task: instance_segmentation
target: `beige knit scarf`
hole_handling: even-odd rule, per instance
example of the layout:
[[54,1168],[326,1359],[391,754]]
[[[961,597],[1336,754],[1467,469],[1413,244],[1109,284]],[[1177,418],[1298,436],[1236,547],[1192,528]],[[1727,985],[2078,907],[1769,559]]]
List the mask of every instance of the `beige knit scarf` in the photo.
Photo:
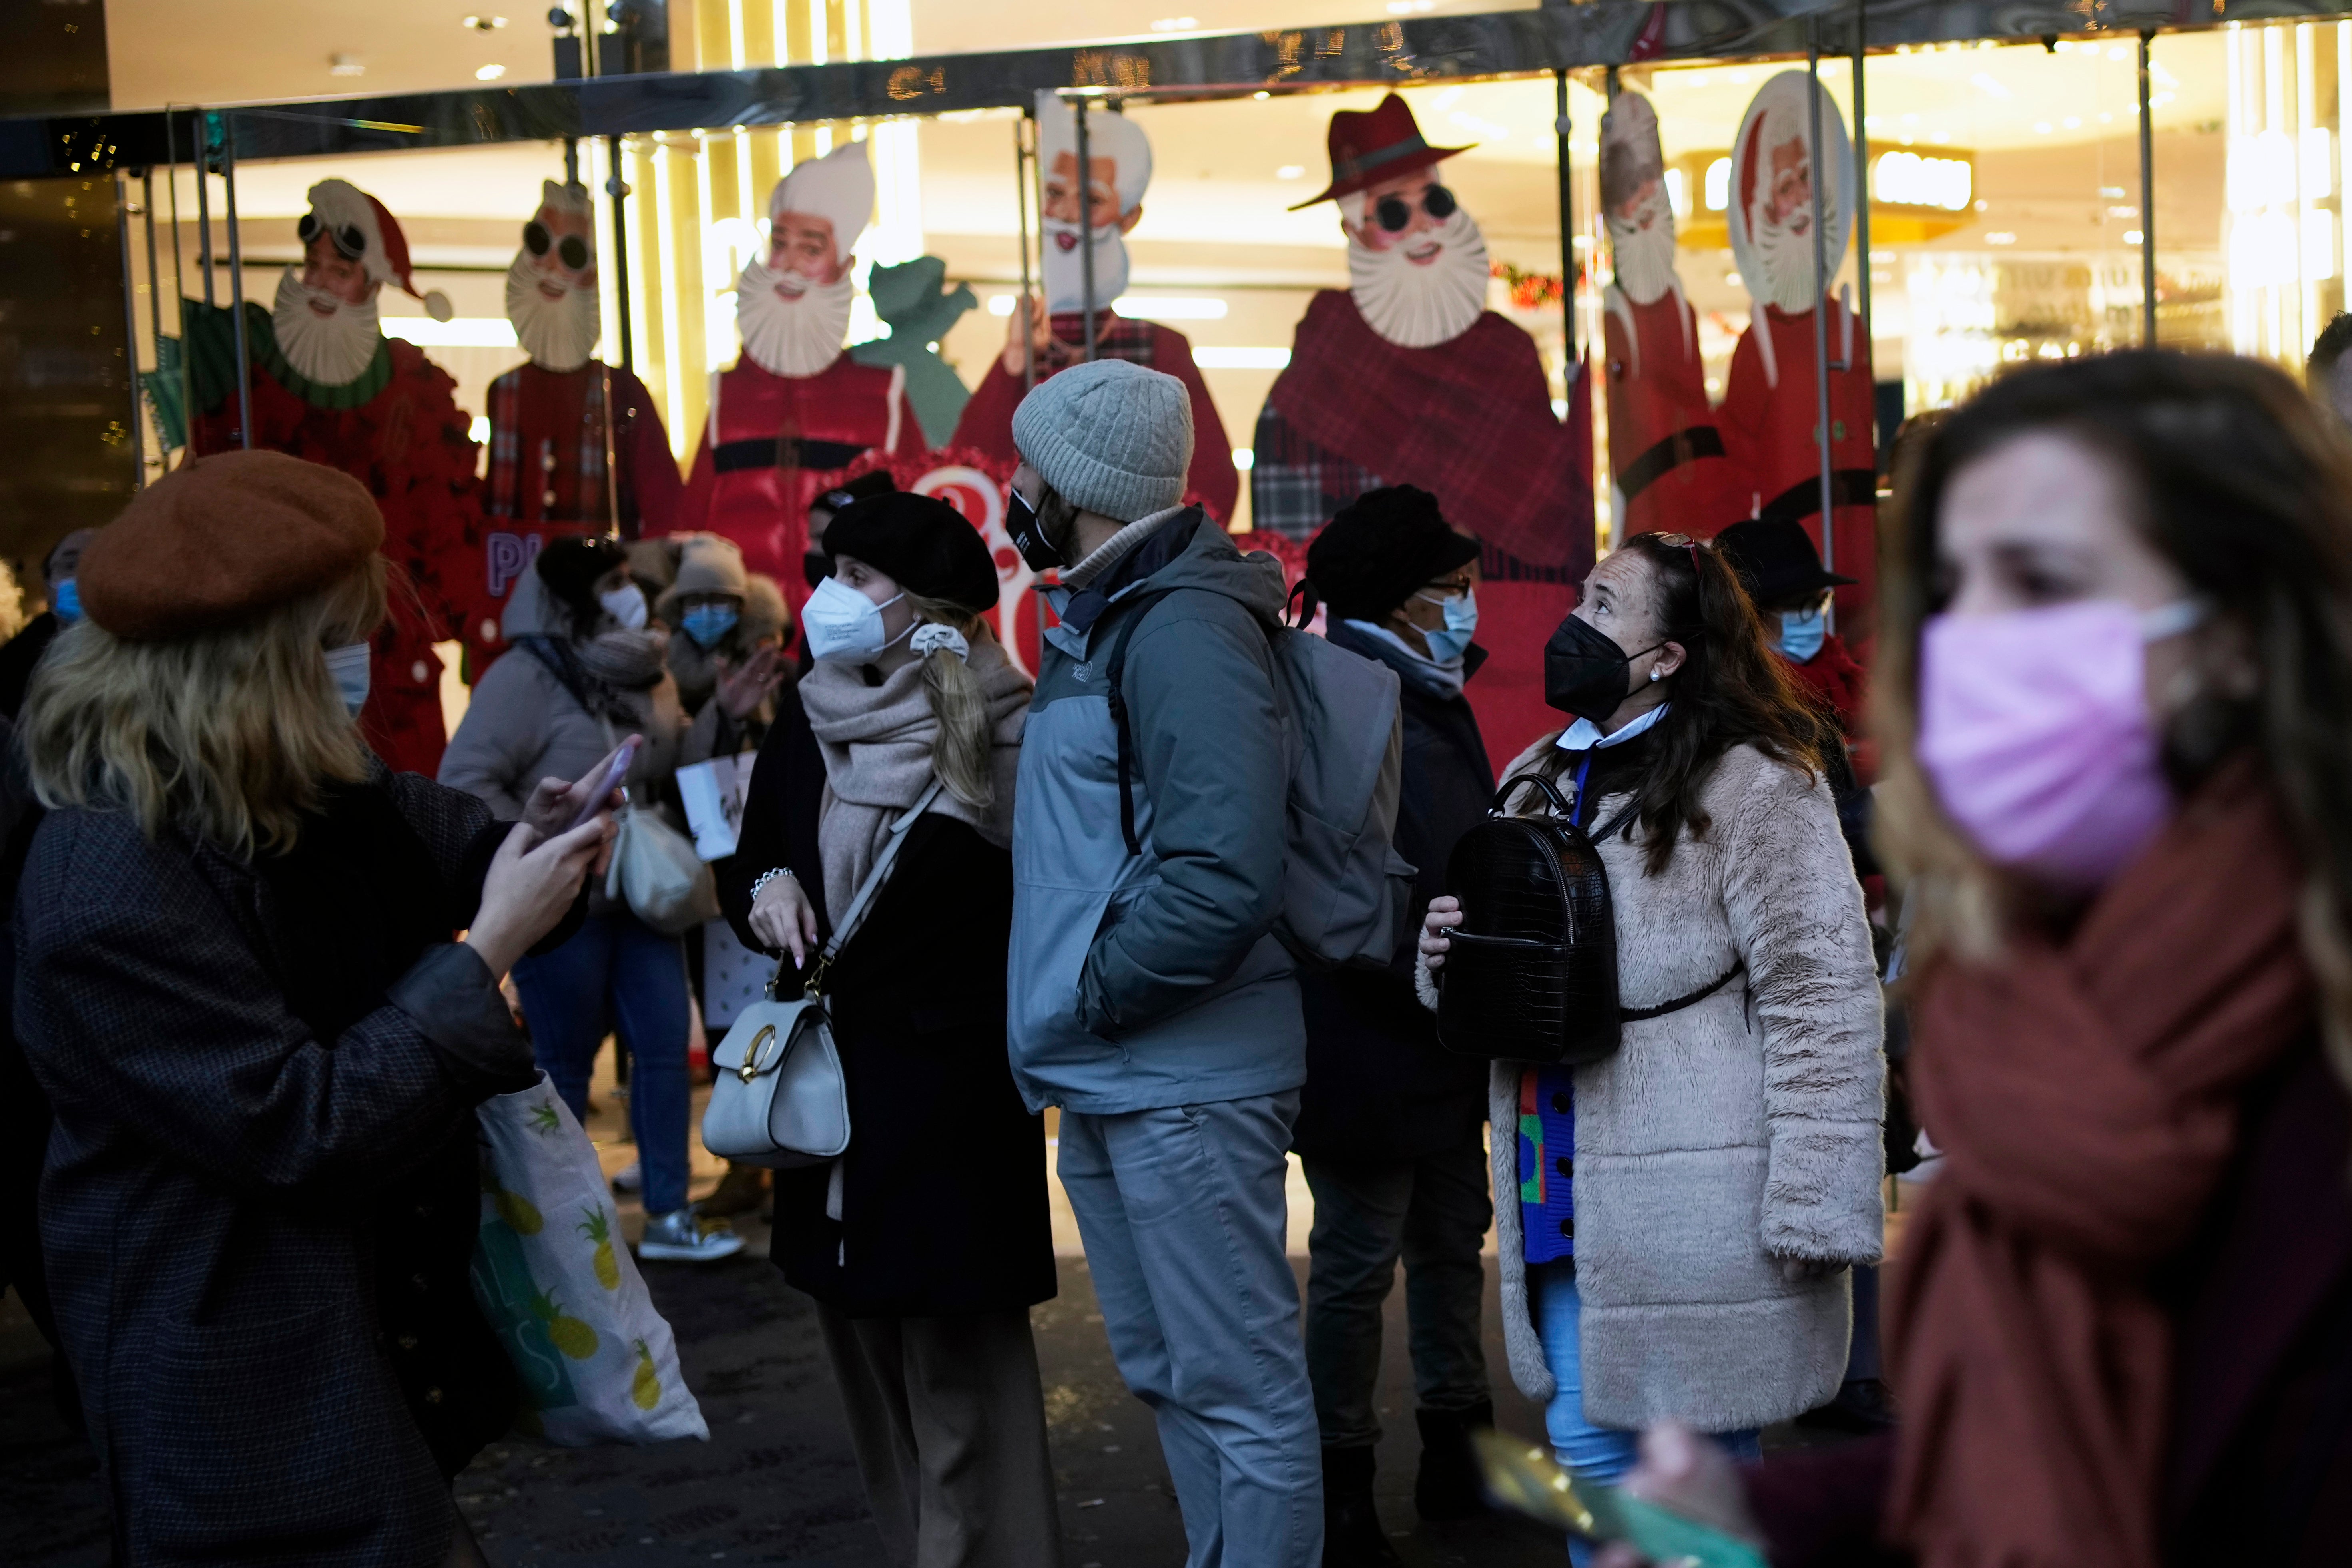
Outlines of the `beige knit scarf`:
[[[827,770],[827,785],[822,802],[819,837],[827,911],[837,920],[847,908],[898,817],[917,802],[932,779],[932,750],[940,730],[923,685],[921,660],[896,668],[877,688],[866,685],[863,668],[820,660],[798,688]],[[984,693],[991,722],[993,798],[986,807],[973,807],[943,789],[928,809],[969,824],[992,845],[1010,847],[1015,775],[1032,684],[984,629],[971,638],[969,663]]]

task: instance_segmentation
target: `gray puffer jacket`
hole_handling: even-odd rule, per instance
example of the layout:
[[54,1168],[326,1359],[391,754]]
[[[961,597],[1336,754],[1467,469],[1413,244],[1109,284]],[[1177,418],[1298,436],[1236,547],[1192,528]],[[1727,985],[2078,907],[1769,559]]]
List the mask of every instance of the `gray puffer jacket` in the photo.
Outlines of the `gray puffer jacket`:
[[[1292,959],[1270,931],[1281,904],[1288,757],[1269,640],[1286,597],[1281,568],[1269,555],[1241,556],[1223,530],[1195,508],[1173,516],[1087,591],[1052,590],[1060,624],[1049,629],[1021,756],[1013,838],[1014,910],[1009,958],[1010,1047],[1015,1079],[1029,1105],[1107,1114],[1283,1092],[1305,1081],[1305,1036]],[[1117,732],[1103,682],[1133,597],[1159,594],[1128,634],[1123,686],[1132,742],[1133,804],[1141,855],[1129,857],[1120,827]]]

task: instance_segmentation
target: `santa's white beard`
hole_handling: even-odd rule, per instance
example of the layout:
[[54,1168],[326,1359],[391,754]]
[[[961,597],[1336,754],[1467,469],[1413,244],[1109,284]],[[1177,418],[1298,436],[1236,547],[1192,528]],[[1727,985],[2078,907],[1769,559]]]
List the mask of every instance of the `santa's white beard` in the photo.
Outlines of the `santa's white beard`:
[[[1085,253],[1078,247],[1079,225],[1056,220],[1044,222],[1043,283],[1049,313],[1078,312],[1085,309]],[[1130,267],[1123,236],[1115,225],[1104,225],[1093,230],[1094,276],[1093,300],[1097,311],[1105,310],[1125,292]]]
[[[1645,305],[1655,301],[1675,285],[1675,247],[1669,212],[1660,211],[1646,228],[1637,221],[1608,216],[1607,226],[1612,240],[1612,264],[1617,287],[1633,303]],[[1662,196],[1656,205],[1665,205]]]
[[[304,287],[299,269],[289,268],[281,276],[272,313],[276,341],[296,373],[320,385],[341,385],[354,381],[370,367],[380,344],[378,307],[373,297],[355,306],[325,290]],[[311,308],[312,302],[333,307],[332,313],[323,317]]]
[[789,300],[776,292],[777,275],[756,258],[744,265],[738,286],[737,323],[745,352],[759,366],[779,376],[807,377],[822,373],[842,352],[855,293],[854,279],[847,274],[831,285],[811,283],[797,299]]
[[[529,251],[519,251],[509,275],[506,291],[507,313],[517,332],[519,342],[534,363],[551,372],[567,373],[577,369],[588,361],[601,332],[600,300],[593,288],[574,288],[532,266]],[[565,296],[560,300],[548,299],[539,287],[544,280],[562,289]]]
[[1812,310],[1824,291],[1816,282],[1812,238],[1810,227],[1801,234],[1788,225],[1771,225],[1759,213],[1752,226],[1753,247],[1762,277],[1744,279],[1750,294],[1759,300],[1792,315]]
[[[1487,254],[1480,230],[1465,212],[1458,208],[1433,234],[1418,235],[1385,251],[1373,250],[1350,236],[1349,252],[1352,299],[1375,333],[1400,347],[1419,348],[1447,342],[1468,331],[1485,310],[1489,275]],[[1424,266],[1407,259],[1406,250],[1423,247],[1433,237],[1444,247],[1439,256]]]

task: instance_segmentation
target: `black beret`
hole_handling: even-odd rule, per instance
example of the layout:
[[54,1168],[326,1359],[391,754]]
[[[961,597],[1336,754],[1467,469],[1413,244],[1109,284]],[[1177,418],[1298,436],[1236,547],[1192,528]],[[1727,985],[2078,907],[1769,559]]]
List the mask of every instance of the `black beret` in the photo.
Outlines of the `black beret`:
[[563,536],[549,542],[537,556],[534,568],[551,593],[565,605],[584,612],[595,608],[594,584],[616,567],[626,566],[629,557],[620,542],[605,536]]
[[1447,526],[1433,495],[1410,485],[1368,490],[1338,513],[1308,546],[1306,576],[1316,594],[1338,617],[1380,622],[1425,585],[1479,556],[1479,541]]
[[861,499],[836,515],[825,530],[824,549],[833,558],[852,557],[891,577],[904,589],[922,597],[946,601],[978,615],[998,604],[999,580],[991,552],[973,526],[953,507],[938,499],[911,492],[892,491]]
[[877,494],[890,493],[897,489],[893,477],[887,470],[875,469],[821,494],[812,503],[812,510],[821,508],[837,515],[859,500]]

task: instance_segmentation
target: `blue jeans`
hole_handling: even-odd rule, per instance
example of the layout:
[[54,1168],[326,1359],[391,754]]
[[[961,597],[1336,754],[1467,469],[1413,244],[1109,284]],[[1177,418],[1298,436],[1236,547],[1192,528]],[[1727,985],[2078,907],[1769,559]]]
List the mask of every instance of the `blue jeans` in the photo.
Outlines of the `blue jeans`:
[[1286,1151],[1299,1102],[1293,1092],[1112,1115],[1062,1114],[1058,1171],[1080,1227],[1108,1340],[1124,1382],[1153,1411],[1190,1542],[1189,1568],[1318,1568],[1324,1539],[1318,1433],[1300,1338],[1298,1286],[1286,1258]]
[[688,1177],[687,1143],[690,1110],[686,1055],[690,1019],[683,945],[680,938],[657,934],[624,910],[588,917],[573,937],[551,952],[518,960],[512,971],[539,1063],[575,1117],[583,1117],[593,1059],[604,1036],[614,1029],[634,1060],[627,1106],[641,1163],[645,1212],[663,1215],[686,1206]]
[[[1538,1290],[1538,1325],[1548,1366],[1555,1379],[1556,1390],[1545,1411],[1547,1432],[1559,1462],[1580,1477],[1613,1486],[1636,1462],[1638,1433],[1592,1425],[1584,1413],[1580,1355],[1580,1302],[1572,1258],[1528,1267],[1530,1285]],[[1760,1458],[1759,1430],[1752,1428],[1714,1435],[1714,1440],[1738,1461]],[[1590,1559],[1590,1545],[1571,1539],[1570,1558],[1579,1568]]]

